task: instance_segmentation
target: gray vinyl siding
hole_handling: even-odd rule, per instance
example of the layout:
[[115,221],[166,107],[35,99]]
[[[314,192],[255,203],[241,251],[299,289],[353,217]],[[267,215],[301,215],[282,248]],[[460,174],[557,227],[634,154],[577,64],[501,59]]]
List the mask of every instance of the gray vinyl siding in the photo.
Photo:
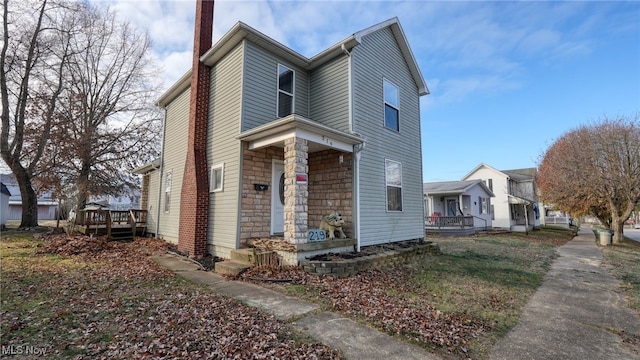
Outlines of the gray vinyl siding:
[[349,62],[348,57],[345,55],[337,58],[315,70],[311,73],[310,102],[310,119],[345,132],[350,131],[349,116],[349,87],[348,66]]
[[[360,202],[361,206],[360,223],[360,242],[362,246],[424,237],[423,218],[422,182],[421,135],[418,90],[391,32],[387,27],[378,31],[363,37],[361,45],[355,47],[352,54],[353,68],[354,103],[354,130],[365,137],[367,145],[362,153],[360,165]],[[402,186],[403,212],[388,212],[386,204],[385,159],[402,162]],[[388,80],[399,87],[399,132],[384,128],[383,79]]]
[[[164,148],[163,153],[163,172],[161,181],[159,185],[161,189],[160,198],[160,214],[158,236],[167,241],[174,243],[178,243],[180,199],[184,169],[187,153],[187,144],[189,120],[189,113],[190,91],[186,90],[181,94],[166,107],[166,115]],[[165,211],[165,192],[166,176],[168,172],[172,172],[172,178],[170,204],[170,208],[168,212]]]
[[277,119],[276,107],[277,101],[277,64],[282,64],[295,71],[294,113],[307,117],[309,116],[309,82],[307,73],[303,70],[279,59],[275,56],[245,39],[245,56],[244,60],[245,74],[243,103],[242,131],[254,128]]
[[244,47],[241,43],[214,66],[211,72],[208,142],[208,157],[209,175],[212,166],[224,163],[223,176],[223,187],[222,191],[210,193],[209,199],[210,205],[208,233],[209,252],[213,255],[227,257],[224,253],[217,254],[220,247],[231,249],[237,249],[239,212],[238,207],[238,199],[240,192],[240,157],[241,145],[238,139],[241,108],[242,86],[243,76],[242,72]]

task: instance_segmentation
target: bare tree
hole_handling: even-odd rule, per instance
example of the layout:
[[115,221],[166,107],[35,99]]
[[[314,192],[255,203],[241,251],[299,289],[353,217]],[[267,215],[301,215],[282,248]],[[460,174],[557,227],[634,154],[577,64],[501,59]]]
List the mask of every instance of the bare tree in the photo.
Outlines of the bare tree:
[[576,215],[592,214],[614,231],[613,243],[620,243],[623,238],[623,225],[640,201],[640,126],[637,113],[634,117],[619,117],[613,120],[605,119],[596,125],[582,126],[563,135],[545,152],[539,165],[537,183],[545,202],[554,203],[558,208]]
[[74,38],[71,47],[73,53],[65,67],[67,85],[61,98],[58,115],[61,120],[53,135],[48,163],[57,169],[56,174],[62,183],[75,185],[77,207],[82,207],[90,194],[117,195],[139,186],[137,177],[129,171],[158,157],[160,115],[153,102],[157,95],[157,69],[150,57],[150,40],[148,34],[140,34],[128,23],[118,22],[114,14],[107,9],[103,10],[86,5],[82,13],[82,27],[86,30]]
[[39,171],[39,163],[45,150],[55,118],[57,100],[63,89],[63,74],[62,69],[69,54],[69,38],[77,29],[72,17],[74,4],[58,3],[48,0],[11,2],[11,10],[9,0],[3,0],[2,50],[0,56],[0,88],[2,108],[1,117],[2,128],[0,134],[0,155],[15,176],[20,189],[22,200],[22,209],[21,228],[29,228],[37,225],[37,197],[33,182]]

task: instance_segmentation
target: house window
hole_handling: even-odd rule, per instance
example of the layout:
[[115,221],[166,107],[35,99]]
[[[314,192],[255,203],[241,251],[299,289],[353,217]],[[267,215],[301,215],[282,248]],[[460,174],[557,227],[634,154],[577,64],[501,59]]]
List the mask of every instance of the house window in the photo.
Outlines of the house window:
[[480,210],[480,214],[488,214],[489,208],[489,198],[481,197],[479,198]]
[[223,190],[224,167],[224,164],[219,164],[211,167],[210,182],[210,192],[218,192]]
[[487,185],[490,190],[493,191],[493,183],[492,179],[488,179],[487,181]]
[[169,212],[170,210],[170,197],[171,193],[172,177],[172,173],[173,172],[169,171],[166,173],[165,184],[165,201],[164,208],[165,212]]
[[294,99],[294,71],[278,63],[278,87],[277,110],[278,117],[284,117],[293,113]]
[[387,211],[402,211],[402,166],[400,162],[389,160],[385,160],[385,173],[386,185],[387,207]]
[[386,80],[384,80],[384,110],[385,114],[384,121],[384,126],[392,130],[399,131],[399,92],[398,87]]

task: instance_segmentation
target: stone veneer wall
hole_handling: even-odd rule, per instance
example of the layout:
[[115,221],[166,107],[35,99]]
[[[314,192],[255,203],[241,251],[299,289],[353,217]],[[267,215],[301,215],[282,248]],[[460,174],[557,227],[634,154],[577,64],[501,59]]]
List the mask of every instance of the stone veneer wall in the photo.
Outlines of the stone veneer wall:
[[293,244],[302,244],[307,242],[308,220],[308,182],[300,185],[296,181],[296,174],[300,173],[305,174],[309,174],[308,159],[308,141],[305,139],[295,137],[284,139],[284,150],[285,196],[284,213],[285,217],[284,222],[284,238],[286,242]]
[[428,243],[417,247],[387,251],[376,254],[353,259],[337,260],[300,260],[300,266],[308,273],[318,275],[324,275],[340,277],[344,277],[356,274],[367,269],[399,264],[414,260],[441,254],[440,250],[437,244],[433,243]]
[[[271,192],[273,186],[278,186],[278,184],[272,184],[272,159],[283,160],[283,153],[282,149],[274,147],[270,147],[254,151],[248,150],[248,145],[244,144],[244,150],[242,176],[242,191],[241,210],[240,237],[241,241],[251,238],[265,238],[270,236],[271,226]],[[268,184],[270,188],[266,191],[259,191],[254,189],[254,184]]]
[[[323,217],[335,211],[340,212],[345,222],[343,229],[348,238],[353,236],[352,195],[353,180],[352,161],[352,154],[342,152],[335,150],[325,150],[309,154],[309,184],[308,188],[309,192],[308,206],[309,212],[309,228],[318,228]],[[344,156],[340,164],[340,155]]]
[[142,188],[140,202],[140,207],[138,207],[142,210],[148,210],[149,199],[150,173],[146,173],[142,175]]

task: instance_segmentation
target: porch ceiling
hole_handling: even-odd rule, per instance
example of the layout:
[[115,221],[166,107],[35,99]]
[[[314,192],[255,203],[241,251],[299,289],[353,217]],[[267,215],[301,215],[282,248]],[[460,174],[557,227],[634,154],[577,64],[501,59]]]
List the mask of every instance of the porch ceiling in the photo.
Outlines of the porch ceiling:
[[309,147],[308,152],[310,153],[327,149],[335,149],[346,152],[353,152],[353,145],[363,143],[364,139],[359,135],[354,133],[346,133],[329,127],[296,114],[293,114],[283,118],[244,132],[240,134],[237,138],[242,141],[247,141],[249,144],[249,149],[253,150],[269,146],[273,146],[283,148],[285,139],[293,137],[303,138],[309,141]]
[[533,202],[532,201],[522,198],[512,195],[508,195],[508,203],[511,204],[518,204],[529,205]]

